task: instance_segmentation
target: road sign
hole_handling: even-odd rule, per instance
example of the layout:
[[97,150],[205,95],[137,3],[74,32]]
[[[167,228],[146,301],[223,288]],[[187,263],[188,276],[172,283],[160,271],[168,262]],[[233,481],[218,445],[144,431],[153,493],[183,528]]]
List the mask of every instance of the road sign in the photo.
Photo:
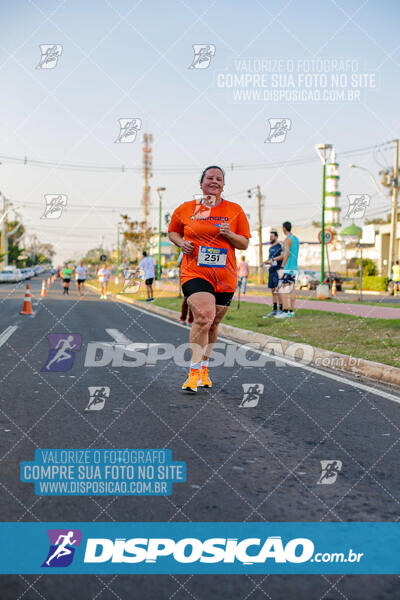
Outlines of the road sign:
[[[332,242],[334,235],[334,234],[331,230],[325,229],[325,244],[328,244]],[[319,243],[321,243],[322,237],[322,229],[318,234],[318,239]]]
[[103,254],[101,255],[100,256],[100,261],[104,263],[105,261],[106,263],[107,257],[105,254]]

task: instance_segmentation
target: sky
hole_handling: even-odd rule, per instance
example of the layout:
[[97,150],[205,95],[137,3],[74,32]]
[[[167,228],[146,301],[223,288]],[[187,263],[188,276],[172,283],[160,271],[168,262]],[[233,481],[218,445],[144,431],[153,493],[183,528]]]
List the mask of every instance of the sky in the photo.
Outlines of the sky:
[[[241,204],[250,217],[252,227],[257,226],[257,203],[254,196],[249,200],[246,189],[259,185],[264,196],[263,225],[279,226],[285,219],[301,227],[321,218],[321,191],[322,169],[314,147],[318,142],[334,144],[339,162],[342,217],[346,214],[348,194],[368,193],[372,198],[365,217],[383,216],[390,210],[390,199],[378,194],[367,173],[350,167],[354,163],[370,170],[377,179],[379,170],[393,164],[393,145],[380,145],[399,136],[399,89],[400,45],[398,33],[399,3],[391,0],[335,0],[285,1],[265,0],[196,2],[189,0],[166,2],[149,0],[21,1],[2,4],[0,24],[0,192],[13,202],[29,234],[36,233],[41,242],[52,242],[56,251],[55,263],[80,256],[103,243],[106,249],[115,248],[121,212],[140,221],[143,179],[140,173],[143,133],[153,134],[153,176],[151,180],[151,216],[154,227],[158,218],[157,186],[167,187],[163,197],[163,212],[170,212],[199,192],[199,177],[204,167],[211,164],[227,166],[225,197]],[[64,194],[68,203],[58,219],[43,219],[46,194]],[[120,119],[141,119],[141,127],[132,143],[117,143]],[[38,68],[43,44],[58,44],[63,48],[54,68]],[[34,164],[28,161],[113,166],[117,171],[70,169]],[[211,46],[211,56],[206,68],[191,68],[195,44]],[[268,141],[270,130],[269,119],[278,119],[290,125],[283,140]],[[123,172],[122,165],[137,169]],[[27,159],[27,164],[9,158]]]

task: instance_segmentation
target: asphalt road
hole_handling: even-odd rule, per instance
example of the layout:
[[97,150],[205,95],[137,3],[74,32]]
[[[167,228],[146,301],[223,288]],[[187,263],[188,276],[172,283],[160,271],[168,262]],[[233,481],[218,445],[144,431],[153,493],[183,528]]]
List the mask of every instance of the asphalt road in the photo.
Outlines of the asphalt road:
[[[188,370],[169,359],[141,367],[84,367],[87,344],[93,341],[185,344],[189,329],[112,300],[102,301],[91,290],[81,299],[72,283],[70,297],[62,296],[60,281],[52,286],[46,298],[39,300],[40,278],[31,281],[35,316],[20,316],[25,284],[0,286],[0,334],[10,327],[16,327],[6,341],[0,336],[1,392],[0,419],[0,507],[3,521],[240,521],[390,521],[399,520],[399,408],[395,392],[372,384],[365,387],[344,377],[331,378],[319,372],[281,362],[268,362],[262,367],[236,365],[219,367],[212,371],[213,388],[188,397],[179,390]],[[170,576],[23,576],[0,576],[0,600],[33,599],[62,600],[113,599],[130,600],[134,598],[216,600],[224,599],[371,600],[394,598],[399,589],[398,576]],[[170,448],[174,459],[187,462],[187,482],[175,484],[171,497],[35,497],[32,484],[19,481],[19,461],[33,460],[35,448]],[[49,352],[48,333],[81,334],[83,343],[71,369],[64,373],[41,373]],[[333,485],[318,485],[321,459],[342,461],[342,469]],[[85,411],[89,398],[88,386],[109,386],[110,395],[101,411]],[[264,384],[264,391],[256,408],[242,408],[243,384]]]

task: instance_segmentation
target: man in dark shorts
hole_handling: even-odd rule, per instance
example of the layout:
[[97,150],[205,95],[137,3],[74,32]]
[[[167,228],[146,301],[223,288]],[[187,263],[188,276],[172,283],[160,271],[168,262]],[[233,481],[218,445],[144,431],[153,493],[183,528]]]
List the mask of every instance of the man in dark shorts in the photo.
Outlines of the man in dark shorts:
[[[282,310],[282,301],[278,292],[279,280],[278,272],[281,267],[283,256],[283,250],[282,246],[278,241],[278,234],[276,230],[271,230],[270,235],[270,240],[271,244],[269,250],[269,259],[262,264],[269,264],[268,288],[272,290],[273,306],[273,310],[262,318],[274,317]],[[279,310],[277,309],[279,304]]]
[[147,301],[149,302],[154,300],[153,291],[153,283],[155,275],[155,266],[154,262],[152,258],[148,256],[146,251],[143,251],[143,257],[139,264],[138,268],[143,270],[144,274],[145,281],[147,293]]
[[76,272],[77,280],[77,285],[80,296],[84,294],[84,285],[86,278],[86,274],[87,270],[85,265],[82,262],[81,265],[76,267],[75,272]]
[[64,286],[63,294],[69,294],[69,286],[72,274],[72,270],[69,266],[68,264],[62,269],[61,274],[61,276],[63,280],[63,288]]

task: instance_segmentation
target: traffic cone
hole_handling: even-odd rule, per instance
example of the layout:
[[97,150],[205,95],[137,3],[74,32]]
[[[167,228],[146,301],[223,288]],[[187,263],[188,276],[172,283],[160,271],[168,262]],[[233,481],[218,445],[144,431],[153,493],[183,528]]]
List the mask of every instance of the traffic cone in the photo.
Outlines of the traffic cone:
[[26,285],[26,289],[24,301],[23,308],[20,314],[27,315],[33,315],[31,301],[30,286],[28,282]]
[[46,293],[45,280],[42,280],[42,285],[41,292],[40,296],[42,297],[46,296]]
[[50,286],[50,279],[48,276],[47,281],[47,288],[51,287]]
[[336,282],[337,281],[333,280],[332,287],[332,292],[331,290],[332,296],[336,296],[337,289],[336,286]]

